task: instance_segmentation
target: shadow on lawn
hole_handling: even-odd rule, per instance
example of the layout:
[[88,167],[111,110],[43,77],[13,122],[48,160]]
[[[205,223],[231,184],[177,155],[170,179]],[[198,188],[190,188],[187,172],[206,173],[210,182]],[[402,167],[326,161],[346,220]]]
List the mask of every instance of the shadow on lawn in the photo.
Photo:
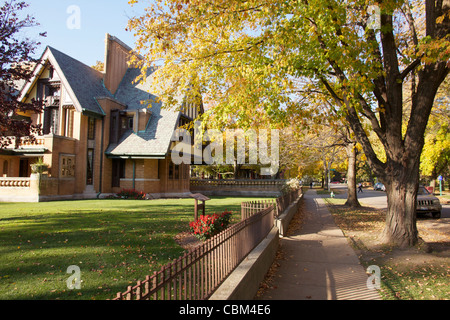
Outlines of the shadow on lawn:
[[[58,202],[25,206],[18,210],[13,211],[14,206],[7,206],[9,212],[2,211],[0,222],[0,295],[0,299],[110,299],[129,285],[143,279],[170,261],[179,257],[185,250],[175,242],[174,236],[182,231],[187,231],[189,222],[193,220],[194,212],[194,199],[183,203],[127,200],[108,200]],[[240,215],[240,201],[232,203],[224,198],[207,201],[206,214],[228,210]],[[81,268],[82,289],[69,291],[65,283],[70,276],[66,272],[69,265],[77,265]]]

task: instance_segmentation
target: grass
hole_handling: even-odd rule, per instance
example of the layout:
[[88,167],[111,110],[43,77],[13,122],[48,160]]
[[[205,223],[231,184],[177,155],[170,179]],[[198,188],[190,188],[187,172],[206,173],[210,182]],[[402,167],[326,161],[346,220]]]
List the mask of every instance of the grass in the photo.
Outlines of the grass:
[[[194,199],[146,200],[97,200],[67,201],[29,204],[23,203],[0,203],[0,299],[59,299],[63,300],[76,299],[112,299],[117,292],[125,290],[128,285],[133,285],[172,260],[178,258],[185,250],[174,241],[175,234],[188,230],[188,223],[193,220]],[[249,198],[237,198],[215,197],[206,203],[206,214],[228,210],[233,212],[233,223],[240,220],[240,203]],[[68,290],[66,280],[72,275],[67,273],[67,268],[73,264],[81,269],[81,290]]]
[[336,194],[340,194],[341,193],[338,189],[330,188],[330,191],[329,191],[325,189],[320,189],[316,190],[317,194],[320,195],[330,195],[332,191],[336,196]]
[[[413,248],[407,249],[401,249],[382,244],[377,240],[384,227],[385,219],[385,211],[364,207],[353,209],[344,206],[345,199],[337,199],[325,198],[336,223],[340,227],[359,256],[361,264],[366,268],[370,265],[378,265],[381,270],[381,287],[380,294],[384,300],[433,300],[450,299],[450,270],[448,264],[448,258],[438,252],[429,252],[424,250],[423,243]],[[440,245],[448,245],[448,237],[442,237]],[[427,242],[426,233],[422,232],[423,241]],[[420,236],[422,223],[418,223],[419,234]]]
[[385,300],[446,300],[450,299],[450,289],[448,281],[450,274],[446,265],[424,264],[422,265],[414,265],[407,269],[399,268],[389,265],[385,265],[382,269],[381,273],[382,289],[381,294]]

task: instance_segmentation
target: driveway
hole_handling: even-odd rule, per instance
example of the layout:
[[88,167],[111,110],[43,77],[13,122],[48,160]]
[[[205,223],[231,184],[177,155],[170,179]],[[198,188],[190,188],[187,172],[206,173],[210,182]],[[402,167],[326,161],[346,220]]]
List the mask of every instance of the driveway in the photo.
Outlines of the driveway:
[[[417,223],[419,227],[425,228],[427,232],[432,233],[434,232],[441,235],[446,236],[450,235],[450,204],[443,204],[442,206],[441,219],[433,219],[430,214],[426,214],[418,215]],[[364,188],[362,193],[357,193],[358,199],[361,205],[381,209],[387,209],[387,197],[385,192],[381,191],[374,191],[372,187],[368,188]],[[332,184],[331,189],[336,189],[340,192],[336,196],[336,198],[347,199],[347,184]]]

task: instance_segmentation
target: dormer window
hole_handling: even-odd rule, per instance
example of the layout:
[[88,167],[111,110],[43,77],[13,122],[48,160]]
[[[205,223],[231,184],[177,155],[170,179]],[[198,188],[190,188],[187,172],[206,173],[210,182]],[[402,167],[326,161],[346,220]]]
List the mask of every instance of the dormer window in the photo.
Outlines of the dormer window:
[[134,122],[134,117],[132,116],[126,116],[122,118],[122,132],[126,131],[127,130],[133,130]]

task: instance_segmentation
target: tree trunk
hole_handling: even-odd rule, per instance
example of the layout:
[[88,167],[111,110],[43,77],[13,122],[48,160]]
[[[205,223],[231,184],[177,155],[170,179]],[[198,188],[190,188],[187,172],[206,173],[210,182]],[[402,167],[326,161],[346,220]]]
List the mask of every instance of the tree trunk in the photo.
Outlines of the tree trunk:
[[325,189],[323,190],[328,189],[328,184],[327,180],[328,174],[328,170],[326,158],[324,156],[323,163],[323,177],[322,188]]
[[356,152],[355,143],[350,143],[346,146],[346,150],[348,159],[347,182],[348,189],[347,196],[347,200],[345,205],[352,207],[360,207],[360,204],[357,198],[356,183]]
[[393,244],[402,247],[414,246],[418,240],[418,233],[416,225],[416,217],[417,195],[419,176],[419,169],[411,170],[405,167],[396,168],[396,174],[385,178],[384,182],[386,189],[388,203],[388,207],[386,217],[386,225],[381,237],[381,240],[385,243]]

